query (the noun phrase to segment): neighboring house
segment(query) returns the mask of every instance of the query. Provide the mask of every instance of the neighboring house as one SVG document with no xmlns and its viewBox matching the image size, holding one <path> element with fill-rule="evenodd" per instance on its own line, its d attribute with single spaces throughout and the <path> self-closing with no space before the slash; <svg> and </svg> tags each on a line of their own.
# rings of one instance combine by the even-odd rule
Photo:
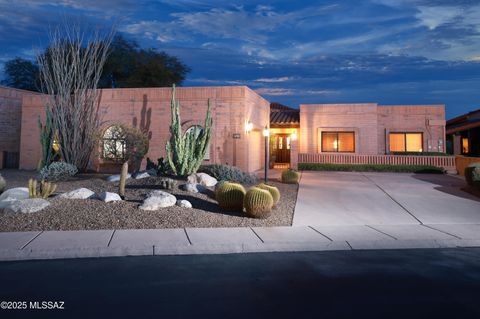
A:
<svg viewBox="0 0 480 319">
<path fill-rule="evenodd" d="M 265 127 L 269 128 L 269 143 L 270 163 L 271 167 L 288 167 L 293 153 L 308 153 L 378 155 L 396 152 L 444 152 L 445 130 L 445 118 L 444 105 L 423 105 L 381 106 L 374 103 L 366 104 L 303 104 L 297 109 L 269 102 L 248 87 L 242 86 L 232 87 L 177 87 L 177 97 L 181 105 L 182 125 L 185 131 L 189 129 L 201 129 L 207 108 L 207 100 L 210 98 L 213 122 L 213 133 L 209 151 L 203 163 L 218 163 L 234 165 L 250 173 L 264 168 L 264 155 L 265 139 L 262 133 Z M 116 140 L 112 125 L 119 123 L 138 127 L 149 134 L 150 148 L 147 156 L 154 160 L 165 156 L 165 144 L 169 137 L 171 88 L 139 88 L 135 89 L 101 89 L 99 104 L 102 121 L 102 142 L 92 160 L 92 169 L 99 171 L 118 170 L 118 160 L 123 154 L 111 158 L 112 150 L 104 148 L 123 143 Z M 44 117 L 45 96 L 23 96 L 22 105 L 22 121 L 19 168 L 35 169 L 40 156 L 39 133 L 37 124 L 38 116 Z"/>
<path fill-rule="evenodd" d="M 447 143 L 447 152 L 454 155 L 462 155 L 476 157 L 480 156 L 480 109 L 454 118 L 447 121 L 446 125 Z"/>
</svg>

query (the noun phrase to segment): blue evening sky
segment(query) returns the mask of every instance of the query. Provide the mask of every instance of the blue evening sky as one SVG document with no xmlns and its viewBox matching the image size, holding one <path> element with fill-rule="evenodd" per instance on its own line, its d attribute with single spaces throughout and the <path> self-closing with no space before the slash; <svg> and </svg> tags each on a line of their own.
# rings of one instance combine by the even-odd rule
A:
<svg viewBox="0 0 480 319">
<path fill-rule="evenodd" d="M 48 29 L 66 17 L 82 21 L 92 25 L 108 25 L 116 22 L 119 32 L 147 47 L 154 47 L 179 57 L 192 69 L 184 86 L 227 85 L 248 85 L 270 101 L 276 101 L 295 107 L 302 103 L 346 103 L 377 102 L 381 104 L 423 104 L 440 103 L 447 104 L 447 118 L 480 108 L 480 0 L 397 0 L 303 1 L 267 1 L 139 0 L 23 0 L 0 0 L 0 68 L 6 60 L 17 56 L 34 59 L 34 49 L 46 45 Z"/>
</svg>

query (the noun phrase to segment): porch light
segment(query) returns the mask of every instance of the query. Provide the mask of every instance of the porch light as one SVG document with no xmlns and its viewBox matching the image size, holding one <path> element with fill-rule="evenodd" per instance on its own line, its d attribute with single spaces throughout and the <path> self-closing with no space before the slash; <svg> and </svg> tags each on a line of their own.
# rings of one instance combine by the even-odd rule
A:
<svg viewBox="0 0 480 319">
<path fill-rule="evenodd" d="M 295 129 L 291 135 L 291 140 L 295 141 L 297 138 L 297 133 Z"/>
<path fill-rule="evenodd" d="M 245 131 L 247 134 L 251 132 L 253 128 L 253 124 L 249 121 L 247 121 L 245 125 Z"/>
<path fill-rule="evenodd" d="M 336 140 L 334 140 L 333 144 L 333 148 L 336 149 L 338 148 L 338 141 Z"/>
<path fill-rule="evenodd" d="M 264 137 L 268 137 L 269 135 L 269 130 L 267 126 L 266 125 L 263 131 L 263 135 Z"/>
<path fill-rule="evenodd" d="M 264 182 L 267 183 L 268 167 L 268 157 L 269 139 L 269 129 L 267 125 L 266 125 L 263 131 L 264 141 L 265 148 L 264 161 Z"/>
</svg>

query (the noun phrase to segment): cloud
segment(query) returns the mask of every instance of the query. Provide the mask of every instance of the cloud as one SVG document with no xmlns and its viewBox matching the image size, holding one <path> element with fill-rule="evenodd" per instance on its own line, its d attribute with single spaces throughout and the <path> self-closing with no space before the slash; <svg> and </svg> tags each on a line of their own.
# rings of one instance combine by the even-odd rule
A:
<svg viewBox="0 0 480 319">
<path fill-rule="evenodd" d="M 255 92 L 261 95 L 272 96 L 290 96 L 295 94 L 295 91 L 291 89 L 281 88 L 258 88 L 260 89 L 255 89 Z"/>
<path fill-rule="evenodd" d="M 291 81 L 295 78 L 291 77 L 285 76 L 284 77 L 270 78 L 260 78 L 255 80 L 255 82 L 273 83 L 284 82 Z"/>
</svg>

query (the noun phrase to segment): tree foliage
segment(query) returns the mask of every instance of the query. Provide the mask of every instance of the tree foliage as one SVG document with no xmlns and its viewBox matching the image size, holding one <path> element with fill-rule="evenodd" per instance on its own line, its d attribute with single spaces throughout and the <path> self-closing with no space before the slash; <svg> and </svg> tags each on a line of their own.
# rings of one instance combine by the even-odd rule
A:
<svg viewBox="0 0 480 319">
<path fill-rule="evenodd" d="M 33 91 L 39 91 L 39 69 L 37 64 L 31 61 L 18 57 L 13 59 L 6 62 L 4 66 L 4 71 L 6 78 L 2 82 L 4 85 L 15 88 Z"/>
</svg>

